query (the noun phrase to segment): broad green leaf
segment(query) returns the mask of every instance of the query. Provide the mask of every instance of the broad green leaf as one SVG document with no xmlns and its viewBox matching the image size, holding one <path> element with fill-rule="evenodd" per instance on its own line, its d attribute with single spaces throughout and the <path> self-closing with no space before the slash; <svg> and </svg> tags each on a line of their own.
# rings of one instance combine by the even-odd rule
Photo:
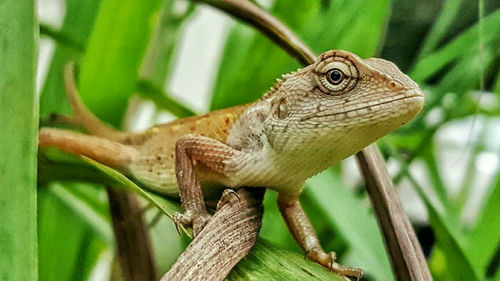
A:
<svg viewBox="0 0 500 281">
<path fill-rule="evenodd" d="M 491 186 L 491 189 L 485 198 L 485 202 L 482 203 L 483 207 L 478 217 L 477 221 L 468 238 L 465 246 L 465 250 L 473 266 L 478 272 L 485 273 L 488 266 L 497 252 L 500 244 L 500 220 L 497 218 L 500 213 L 500 173 L 498 173 L 496 178 Z"/>
<path fill-rule="evenodd" d="M 250 252 L 231 272 L 226 280 L 255 280 L 284 281 L 321 280 L 343 280 L 342 278 L 329 271 L 318 264 L 304 259 L 303 255 L 284 250 L 278 249 L 268 243 L 264 240 L 259 240 Z"/>
<path fill-rule="evenodd" d="M 38 33 L 34 1 L 24 0 L 2 0 L 0 4 L 0 114 L 2 132 L 0 134 L 0 245 L 0 280 L 18 281 L 31 280 L 36 280 L 38 272 L 37 249 L 37 216 L 36 163 L 37 141 L 38 107 L 35 91 L 35 81 Z"/>
<path fill-rule="evenodd" d="M 434 142 L 432 139 L 424 149 L 422 155 L 424 159 L 426 166 L 427 171 L 429 178 L 436 193 L 443 206 L 448 206 L 449 204 L 447 203 L 448 199 L 448 193 L 442 179 L 438 166 L 437 160 L 435 154 L 435 149 Z"/>
<path fill-rule="evenodd" d="M 259 236 L 268 241 L 277 247 L 289 250 L 293 250 L 299 253 L 304 252 L 300 248 L 296 242 L 288 229 L 278 208 L 277 201 L 277 193 L 268 189 L 265 193 L 263 204 L 264 206 L 264 211 L 262 223 L 262 227 L 260 231 Z M 307 214 L 311 217 L 310 213 Z M 304 202 L 301 202 L 303 206 Z"/>
<path fill-rule="evenodd" d="M 175 212 L 183 212 L 178 203 L 174 203 L 158 195 L 144 189 L 140 187 L 133 182 L 125 176 L 119 172 L 111 168 L 101 164 L 89 158 L 82 157 L 85 161 L 116 181 L 121 184 L 121 186 L 127 189 L 136 193 L 140 196 L 152 203 L 161 210 L 170 218 L 172 219 Z M 178 226 L 189 236 L 191 235 L 182 225 Z"/>
<path fill-rule="evenodd" d="M 84 198 L 87 200 L 83 200 L 77 196 L 75 190 L 82 187 L 75 184 L 67 184 L 66 186 L 56 183 L 50 185 L 51 193 L 65 204 L 69 210 L 72 210 L 75 216 L 80 217 L 83 221 L 87 223 L 88 227 L 95 232 L 95 233 L 102 241 L 107 242 L 110 246 L 113 242 L 113 237 L 108 214 L 101 213 L 94 208 L 93 207 L 91 202 L 95 200 L 95 198 Z M 88 186 L 83 186 L 83 188 L 91 188 Z"/>
<path fill-rule="evenodd" d="M 40 273 L 38 278 L 40 281 L 87 280 L 92 268 L 94 267 L 100 252 L 105 248 L 106 244 L 85 222 L 78 214 L 71 210 L 72 206 L 68 205 L 65 200 L 60 198 L 51 191 L 53 190 L 44 188 L 40 190 L 39 203 L 39 227 L 38 232 L 40 244 L 38 253 L 40 266 Z"/>
<path fill-rule="evenodd" d="M 409 178 L 418 194 L 425 206 L 428 213 L 429 221 L 436 237 L 436 248 L 440 250 L 434 252 L 430 262 L 431 265 L 437 264 L 441 267 L 439 271 L 441 274 L 436 280 L 461 280 L 480 281 L 478 273 L 473 267 L 469 257 L 466 254 L 464 248 L 464 235 L 456 224 L 456 220 L 449 216 L 443 216 L 438 210 L 431 200 L 414 179 L 410 176 Z M 441 259 L 443 262 L 436 262 L 435 259 Z"/>
<path fill-rule="evenodd" d="M 350 258 L 350 262 L 349 266 L 361 267 L 373 280 L 393 280 L 388 257 L 386 253 L 383 240 L 375 218 L 367 202 L 357 197 L 354 191 L 347 188 L 342 182 L 339 174 L 330 169 L 310 179 L 307 184 L 308 186 L 305 191 L 320 207 L 324 209 L 324 215 L 323 220 L 330 225 L 335 225 L 343 239 L 347 241 L 348 251 Z"/>
<path fill-rule="evenodd" d="M 80 90 L 83 102 L 101 119 L 119 126 L 126 109 L 128 99 L 135 89 L 141 63 L 143 57 L 152 32 L 154 17 L 158 14 L 160 6 L 160 0 L 103 0 L 87 47 L 80 73 Z"/>
</svg>

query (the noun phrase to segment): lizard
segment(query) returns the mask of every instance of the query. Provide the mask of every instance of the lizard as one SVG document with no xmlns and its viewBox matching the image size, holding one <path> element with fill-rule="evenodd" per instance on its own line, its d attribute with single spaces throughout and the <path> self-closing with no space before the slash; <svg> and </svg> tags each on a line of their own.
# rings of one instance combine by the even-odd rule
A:
<svg viewBox="0 0 500 281">
<path fill-rule="evenodd" d="M 127 133 L 113 129 L 101 121 L 87 109 L 79 97 L 71 65 L 66 68 L 65 75 L 67 94 L 76 117 L 75 121 L 91 135 L 55 128 L 41 128 L 39 132 L 39 147 L 55 147 L 79 155 L 83 155 L 121 171 L 152 190 L 169 196 L 180 197 L 184 213 L 174 213 L 174 223 L 193 227 L 193 236 L 198 235 L 211 217 L 205 206 L 204 195 L 216 186 L 228 187 L 227 191 L 241 187 L 266 187 L 278 192 L 277 205 L 292 235 L 310 259 L 335 272 L 347 280 L 351 277 L 359 279 L 363 273 L 361 269 L 342 266 L 335 262 L 336 252 L 325 252 L 312 225 L 304 212 L 298 199 L 307 179 L 355 153 L 413 119 L 423 108 L 424 96 L 418 85 L 389 61 L 379 58 L 363 59 L 353 53 L 342 50 L 330 50 L 323 53 L 310 65 L 284 75 L 257 101 L 178 120 L 166 124 L 158 125 L 139 133 Z"/>
</svg>

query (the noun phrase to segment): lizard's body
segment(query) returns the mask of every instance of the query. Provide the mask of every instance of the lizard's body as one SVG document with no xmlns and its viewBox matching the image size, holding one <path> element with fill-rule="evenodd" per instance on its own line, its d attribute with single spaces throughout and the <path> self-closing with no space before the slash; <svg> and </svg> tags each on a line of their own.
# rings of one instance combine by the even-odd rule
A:
<svg viewBox="0 0 500 281">
<path fill-rule="evenodd" d="M 130 138 L 133 146 L 139 151 L 132 159 L 130 164 L 127 168 L 129 173 L 138 180 L 149 188 L 160 193 L 166 194 L 172 197 L 178 197 L 178 192 L 177 181 L 175 171 L 175 147 L 177 140 L 187 134 L 191 134 L 203 136 L 225 143 L 227 141 L 230 129 L 244 111 L 250 104 L 214 111 L 200 116 L 195 116 L 176 120 L 169 123 L 155 126 L 149 129 L 143 134 L 139 134 Z M 202 183 L 203 188 L 204 186 L 222 185 L 229 186 L 229 179 L 223 175 L 214 172 L 203 165 L 196 166 L 198 178 Z"/>
<path fill-rule="evenodd" d="M 286 222 L 296 239 L 312 259 L 344 275 L 360 277 L 360 270 L 342 267 L 334 262 L 334 254 L 327 254 L 322 250 L 312 227 L 300 206 L 298 198 L 306 179 L 362 149 L 379 138 L 398 128 L 413 118 L 423 107 L 423 96 L 418 86 L 392 63 L 379 59 L 362 59 L 346 51 L 329 51 L 322 54 L 314 64 L 284 76 L 260 99 L 253 103 L 212 112 L 205 115 L 178 120 L 164 125 L 156 126 L 142 133 L 128 134 L 119 133 L 105 127 L 86 110 L 78 99 L 70 96 L 75 111 L 82 116 L 82 125 L 91 133 L 101 138 L 91 137 L 55 129 L 41 129 L 40 134 L 40 146 L 56 146 L 74 153 L 85 155 L 126 172 L 148 187 L 160 192 L 174 196 L 179 192 L 186 214 L 178 214 L 173 218 L 177 223 L 192 224 L 196 235 L 203 227 L 210 217 L 205 208 L 200 182 L 210 189 L 214 185 L 221 185 L 233 188 L 244 186 L 266 187 L 279 191 L 278 204 Z"/>
</svg>

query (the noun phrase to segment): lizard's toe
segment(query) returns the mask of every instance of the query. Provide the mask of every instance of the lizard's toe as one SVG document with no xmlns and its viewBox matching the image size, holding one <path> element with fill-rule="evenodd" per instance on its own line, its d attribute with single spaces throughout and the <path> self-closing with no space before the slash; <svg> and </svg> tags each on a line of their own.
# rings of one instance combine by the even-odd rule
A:
<svg viewBox="0 0 500 281">
<path fill-rule="evenodd" d="M 195 218 L 193 220 L 193 224 L 192 222 L 193 228 L 193 237 L 195 237 L 200 233 L 211 218 L 212 217 L 210 214 L 206 213 L 205 214 L 201 214 Z"/>
<path fill-rule="evenodd" d="M 238 194 L 232 189 L 225 189 L 223 192 L 221 197 L 217 204 L 216 210 L 218 210 L 224 205 L 227 203 L 231 203 L 240 202 L 240 199 Z"/>
<path fill-rule="evenodd" d="M 358 268 L 345 267 L 335 262 L 333 262 L 330 268 L 330 271 L 332 271 L 340 275 L 346 280 L 351 280 L 347 277 L 353 278 L 357 278 L 355 279 L 358 280 L 363 276 L 363 270 L 362 270 Z"/>
<path fill-rule="evenodd" d="M 307 252 L 306 256 L 327 268 L 331 271 L 336 273 L 341 276 L 346 280 L 350 280 L 349 277 L 358 280 L 363 276 L 363 271 L 357 268 L 345 267 L 337 263 L 336 262 L 336 252 L 325 253 L 320 247 L 315 247 Z"/>
<path fill-rule="evenodd" d="M 180 236 L 179 225 L 179 224 L 183 224 L 182 225 L 187 227 L 192 225 L 193 220 L 191 215 L 187 213 L 183 214 L 176 212 L 173 215 L 173 221 L 175 225 L 177 231 Z"/>
</svg>

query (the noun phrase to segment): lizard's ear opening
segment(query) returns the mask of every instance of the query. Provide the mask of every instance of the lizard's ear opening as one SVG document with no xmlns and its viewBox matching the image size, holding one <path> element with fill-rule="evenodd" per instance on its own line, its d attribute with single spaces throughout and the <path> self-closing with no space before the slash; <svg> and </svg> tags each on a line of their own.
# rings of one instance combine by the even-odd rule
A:
<svg viewBox="0 0 500 281">
<path fill-rule="evenodd" d="M 275 109 L 275 111 L 276 117 L 282 120 L 288 117 L 289 111 L 288 103 L 287 103 L 285 99 L 280 99 Z"/>
</svg>

